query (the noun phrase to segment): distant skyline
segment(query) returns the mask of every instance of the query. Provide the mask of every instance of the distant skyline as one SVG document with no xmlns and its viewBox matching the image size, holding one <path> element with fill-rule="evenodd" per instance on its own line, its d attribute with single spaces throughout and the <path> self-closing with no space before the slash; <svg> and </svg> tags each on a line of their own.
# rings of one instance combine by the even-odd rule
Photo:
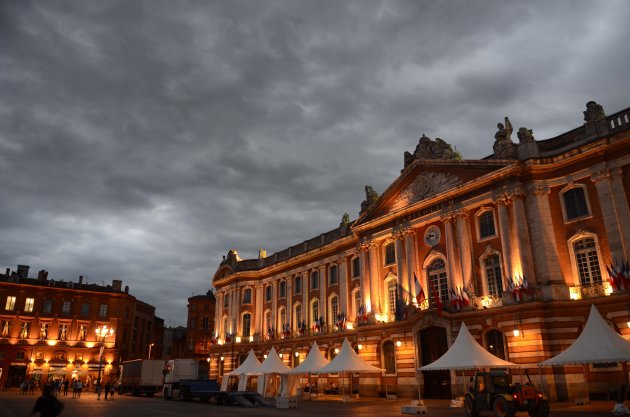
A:
<svg viewBox="0 0 630 417">
<path fill-rule="evenodd" d="M 610 114 L 630 106 L 630 52 L 624 47 L 630 37 L 630 2 L 601 0 L 508 2 L 498 1 L 212 1 L 5 1 L 0 3 L 0 190 L 0 266 L 15 269 L 17 264 L 29 264 L 32 272 L 47 268 L 50 278 L 77 281 L 80 274 L 95 284 L 120 279 L 133 296 L 153 305 L 167 325 L 185 325 L 187 297 L 206 293 L 223 255 L 235 248 L 243 258 L 255 258 L 262 247 L 269 255 L 337 227 L 345 211 L 355 220 L 368 183 L 380 194 L 401 173 L 404 151 L 413 152 L 422 134 L 441 138 L 456 147 L 465 160 L 491 155 L 497 123 L 509 116 L 515 130 L 526 125 L 538 140 L 550 138 L 581 125 L 586 102 L 594 99 Z"/>
</svg>

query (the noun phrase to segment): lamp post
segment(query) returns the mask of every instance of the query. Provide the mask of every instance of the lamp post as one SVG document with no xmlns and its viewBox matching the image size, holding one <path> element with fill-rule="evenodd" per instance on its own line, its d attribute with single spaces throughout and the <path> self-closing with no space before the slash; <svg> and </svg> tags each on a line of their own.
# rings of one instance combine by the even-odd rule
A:
<svg viewBox="0 0 630 417">
<path fill-rule="evenodd" d="M 154 345 L 154 343 L 150 343 L 149 346 L 148 359 L 151 359 L 152 348 Z"/>
<path fill-rule="evenodd" d="M 101 380 L 102 362 L 102 358 L 105 346 L 105 341 L 106 337 L 114 335 L 115 331 L 113 328 L 109 328 L 105 325 L 101 327 L 100 326 L 95 329 L 95 332 L 97 339 L 101 344 L 99 355 L 99 365 L 97 379 L 97 399 L 100 400 L 101 390 Z"/>
</svg>

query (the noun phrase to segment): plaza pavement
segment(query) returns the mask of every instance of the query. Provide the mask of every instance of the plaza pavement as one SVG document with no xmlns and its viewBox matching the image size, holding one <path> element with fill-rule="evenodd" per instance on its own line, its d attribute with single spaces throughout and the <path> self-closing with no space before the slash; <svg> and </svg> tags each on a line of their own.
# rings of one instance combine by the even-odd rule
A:
<svg viewBox="0 0 630 417">
<path fill-rule="evenodd" d="M 114 401 L 96 400 L 96 394 L 85 391 L 80 399 L 60 396 L 60 400 L 66 405 L 61 416 L 92 417 L 121 416 L 146 417 L 172 417 L 176 416 L 189 417 L 207 417 L 211 416 L 232 417 L 241 417 L 245 416 L 260 417 L 296 416 L 301 417 L 386 417 L 401 416 L 400 405 L 409 404 L 409 399 L 390 400 L 371 398 L 362 398 L 346 403 L 341 402 L 339 397 L 328 396 L 312 401 L 298 401 L 298 409 L 254 408 L 250 409 L 238 407 L 203 404 L 198 402 L 164 401 L 159 395 L 153 398 L 125 396 L 116 396 Z M 595 417 L 611 415 L 613 401 L 596 401 L 589 405 L 577 406 L 571 403 L 551 403 L 552 417 Z M 29 415 L 37 396 L 22 396 L 16 391 L 0 392 L 0 417 L 21 417 Z M 450 400 L 425 400 L 428 410 L 428 416 L 464 417 L 463 408 L 449 408 Z M 527 413 L 517 413 L 517 416 L 527 417 Z M 492 416 L 492 413 L 483 413 L 482 416 Z"/>
</svg>

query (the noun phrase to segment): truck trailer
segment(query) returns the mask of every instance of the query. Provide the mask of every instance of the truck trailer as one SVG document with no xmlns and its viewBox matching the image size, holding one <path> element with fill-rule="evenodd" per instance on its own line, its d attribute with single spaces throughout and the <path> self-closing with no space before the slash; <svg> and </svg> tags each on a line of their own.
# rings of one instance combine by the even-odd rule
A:
<svg viewBox="0 0 630 417">
<path fill-rule="evenodd" d="M 122 372 L 117 389 L 119 394 L 130 393 L 135 396 L 142 395 L 152 396 L 161 391 L 163 385 L 165 368 L 163 360 L 152 360 L 139 359 L 122 362 Z"/>
</svg>

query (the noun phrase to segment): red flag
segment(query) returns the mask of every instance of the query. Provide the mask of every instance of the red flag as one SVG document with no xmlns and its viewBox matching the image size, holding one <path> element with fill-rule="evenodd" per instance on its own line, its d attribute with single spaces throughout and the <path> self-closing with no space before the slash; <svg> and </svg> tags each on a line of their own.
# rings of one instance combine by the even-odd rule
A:
<svg viewBox="0 0 630 417">
<path fill-rule="evenodd" d="M 418 304 L 422 304 L 426 299 L 426 297 L 423 289 L 414 271 L 414 280 L 417 291 L 416 296 L 416 300 Z"/>
<path fill-rule="evenodd" d="M 430 284 L 430 289 L 434 299 L 434 303 L 436 307 L 437 311 L 438 317 L 441 316 L 442 311 L 443 307 L 439 294 L 433 285 L 431 281 Z"/>
</svg>

